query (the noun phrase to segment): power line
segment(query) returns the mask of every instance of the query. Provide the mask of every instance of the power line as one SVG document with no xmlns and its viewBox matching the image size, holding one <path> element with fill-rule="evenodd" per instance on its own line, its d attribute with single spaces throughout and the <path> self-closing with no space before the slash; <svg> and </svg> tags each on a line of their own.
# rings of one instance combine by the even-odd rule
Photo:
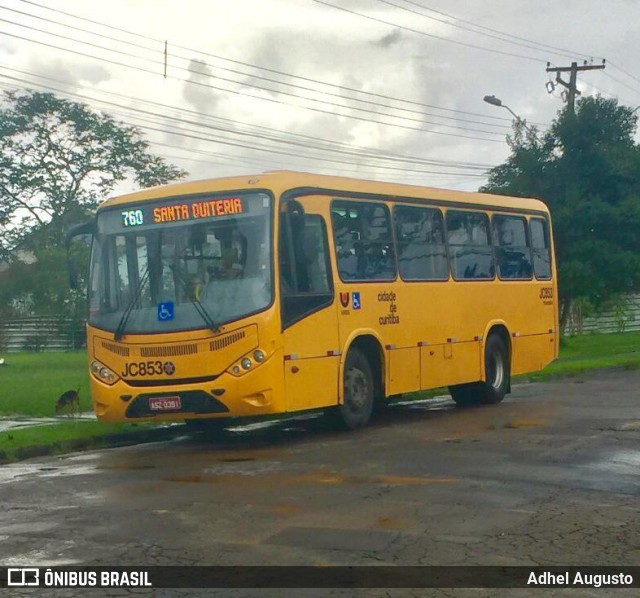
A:
<svg viewBox="0 0 640 598">
<path fill-rule="evenodd" d="M 280 90 L 260 87 L 252 84 L 234 80 L 183 67 L 176 67 L 193 75 L 201 75 L 208 78 L 218 79 L 226 82 L 259 89 L 307 101 L 367 114 L 373 114 L 389 118 L 413 122 L 424 123 L 435 126 L 494 135 L 502 135 L 502 133 L 429 121 L 385 112 L 374 111 L 356 106 L 351 106 L 305 96 L 301 96 Z M 196 85 L 206 86 L 214 89 L 287 105 L 294 105 L 301 108 L 332 114 L 337 114 L 334 112 L 312 107 L 254 95 L 235 90 L 209 85 L 189 79 L 172 76 L 170 78 Z M 153 71 L 140 67 L 77 51 L 7 32 L 3 32 L 7 35 L 80 55 L 152 74 L 157 74 Z M 30 30 L 90 46 L 105 51 L 109 51 L 135 58 L 141 58 L 129 53 L 80 40 L 0 18 L 0 20 Z M 337 115 L 393 126 L 403 126 L 396 123 L 385 122 L 344 114 Z M 475 136 L 462 135 L 429 129 L 418 129 L 430 133 L 455 136 L 471 139 Z M 141 57 L 144 61 L 162 65 L 161 62 Z M 483 138 L 477 138 L 486 141 L 499 141 Z M 406 110 L 401 108 L 390 107 L 395 110 Z M 413 127 L 403 127 L 417 130 Z M 345 98 L 351 100 L 354 98 Z"/>
<path fill-rule="evenodd" d="M 361 90 L 355 88 L 327 82 L 300 75 L 295 75 L 275 69 L 260 66 L 192 48 L 174 44 L 173 48 L 195 53 L 222 61 L 246 67 L 308 82 L 332 88 L 377 98 L 454 113 L 480 117 L 500 121 L 508 121 L 509 119 L 477 113 L 452 109 L 392 96 Z M 20 0 L 24 3 L 90 23 L 162 45 L 164 41 L 150 37 L 118 27 L 113 26 L 36 3 L 29 0 Z M 146 49 L 150 51 L 161 52 L 160 48 L 155 50 L 129 41 L 121 40 L 95 32 L 91 33 L 95 35 Z M 80 29 L 71 25 L 46 19 L 50 22 L 53 22 L 63 26 L 86 32 L 86 29 Z M 440 115 L 431 115 L 440 118 L 453 118 Z M 29 13 L 21 13 L 38 18 L 43 18 Z M 248 73 L 239 73 L 246 76 L 257 77 Z M 277 82 L 281 84 L 292 85 L 286 82 Z M 476 121 L 467 121 L 455 118 L 464 122 L 478 122 Z M 189 59 L 182 56 L 177 56 L 185 60 Z M 322 92 L 322 90 L 313 90 L 315 91 Z M 485 125 L 490 124 L 483 121 Z"/>
<path fill-rule="evenodd" d="M 412 127 L 398 123 L 388 122 L 323 109 L 299 104 L 293 104 L 270 97 L 258 96 L 237 90 L 225 88 L 185 78 L 169 75 L 168 78 L 193 85 L 261 100 L 277 104 L 294 106 L 316 112 L 338 116 L 355 120 L 415 131 L 479 141 L 502 143 L 502 139 L 493 139 L 422 128 Z M 141 67 L 137 67 L 107 58 L 73 50 L 42 41 L 35 40 L 5 31 L 0 31 L 5 35 L 40 45 L 68 52 L 81 56 L 136 70 L 157 76 L 157 73 Z M 383 114 L 382 116 L 411 121 L 417 119 L 392 115 Z M 349 110 L 364 110 L 346 106 L 341 106 Z M 188 71 L 192 74 L 203 74 L 193 71 Z M 296 96 L 300 99 L 312 100 L 310 98 L 303 98 Z M 436 126 L 450 126 L 440 124 Z M 490 134 L 500 135 L 498 132 Z"/>
<path fill-rule="evenodd" d="M 610 67 L 612 67 L 616 69 L 625 75 L 639 83 L 640 83 L 640 77 L 633 75 L 620 67 L 616 64 L 609 61 L 608 63 Z"/>
<path fill-rule="evenodd" d="M 340 165 L 360 166 L 360 164 L 316 155 L 303 155 L 289 151 L 281 150 L 271 147 L 260 146 L 256 144 L 248 145 L 225 139 L 215 139 L 210 136 L 204 137 L 196 130 L 183 127 L 177 131 L 167 126 L 166 122 L 159 118 L 159 115 L 138 109 L 131 109 L 137 113 L 142 113 L 143 117 L 136 115 L 137 120 L 148 124 L 139 126 L 143 129 L 179 137 L 214 143 L 220 143 L 224 145 L 246 149 L 253 151 L 264 151 L 270 154 L 274 153 L 291 157 L 318 160 Z M 398 172 L 412 172 L 422 174 L 453 174 L 457 176 L 483 176 L 483 173 L 467 173 L 463 172 L 445 173 L 420 169 L 405 168 L 397 166 L 369 163 L 373 169 L 392 170 Z M 4 75 L 0 75 L 2 77 L 29 84 L 31 82 Z M 380 159 L 380 157 L 355 154 L 356 156 L 370 159 Z M 317 150 L 323 148 L 314 148 L 309 145 L 307 149 Z M 205 126 L 198 123 L 192 123 L 198 126 Z M 161 127 L 151 126 L 159 123 Z M 481 169 L 486 172 L 486 167 Z M 109 102 L 105 103 L 114 104 Z"/>
<path fill-rule="evenodd" d="M 481 35 L 486 35 L 491 38 L 528 48 L 547 52 L 551 51 L 559 55 L 572 58 L 581 54 L 577 52 L 531 40 L 523 37 L 472 22 L 410 0 L 401 0 L 407 4 L 415 6 L 427 11 L 443 16 L 454 21 L 454 22 L 429 16 L 422 13 L 415 13 L 430 19 Z M 455 21 L 466 24 L 481 30 L 480 32 L 458 24 Z M 483 31 L 487 31 L 498 35 L 496 36 L 484 34 Z M 377 0 L 388 4 L 392 4 L 386 0 Z M 513 40 L 503 39 L 498 36 L 502 36 Z M 410 10 L 403 7 L 397 7 L 403 10 Z M 590 56 L 582 55 L 583 58 L 591 58 Z"/>
<path fill-rule="evenodd" d="M 172 47 L 191 52 L 195 52 L 214 59 L 278 75 L 349 92 L 396 102 L 459 114 L 489 118 L 499 121 L 508 121 L 509 119 L 472 112 L 457 110 L 387 95 L 370 92 L 315 79 L 245 62 L 183 46 L 176 45 Z M 405 3 L 442 16 L 457 22 L 446 21 L 396 5 L 386 0 L 377 0 L 402 10 L 409 11 L 427 18 L 482 35 L 484 30 L 516 41 L 512 42 L 506 39 L 500 40 L 509 43 L 522 42 L 523 47 L 543 51 L 547 51 L 564 56 L 573 55 L 589 58 L 587 55 L 560 47 L 542 43 L 469 21 L 410 0 L 399 0 Z M 165 41 L 101 22 L 47 6 L 28 0 L 21 0 L 22 3 L 115 31 L 163 46 Z M 71 28 L 152 52 L 163 52 L 160 48 L 150 48 L 141 44 L 108 36 L 95 32 L 88 32 L 84 29 L 78 28 L 71 25 L 22 11 L 0 7 L 27 16 L 44 20 L 65 27 Z M 441 115 L 429 114 L 438 118 L 494 126 L 490 123 L 475 121 Z M 628 72 L 609 61 L 609 65 L 635 81 L 640 82 L 640 78 Z M 216 68 L 254 78 L 262 78 L 258 76 L 218 66 Z M 611 76 L 607 75 L 620 84 L 635 92 L 640 93 L 637 89 Z M 456 41 L 418 31 L 413 32 L 456 43 Z M 265 79 L 280 85 L 297 86 L 288 82 Z M 319 3 L 341 10 L 341 8 L 319 0 L 313 0 Z M 489 51 L 493 49 L 458 42 L 472 47 Z M 458 22 L 482 30 L 478 31 L 459 25 Z M 377 19 L 347 10 L 353 14 L 366 18 Z M 393 26 L 404 27 L 378 19 L 378 21 Z M 529 56 L 513 55 L 518 57 L 532 60 Z M 347 98 L 353 101 L 366 101 L 356 98 Z M 188 58 L 176 55 L 179 59 L 188 60 Z M 322 90 L 312 90 L 321 93 L 329 93 Z M 346 97 L 339 94 L 329 94 L 339 97 Z M 391 107 L 395 109 L 406 110 L 398 107 Z M 240 82 L 230 80 L 235 83 Z"/>
<path fill-rule="evenodd" d="M 248 124 L 183 108 L 177 108 L 149 100 L 140 100 L 144 104 L 150 106 L 155 112 L 130 108 L 148 114 L 158 114 L 158 110 L 171 110 L 199 118 L 222 123 L 228 128 L 217 126 L 217 130 L 238 134 L 247 135 L 252 137 L 258 135 L 262 138 L 283 143 L 292 144 L 291 139 L 299 139 L 313 143 L 315 148 L 332 151 L 342 151 L 347 150 L 358 155 L 372 155 L 376 157 L 414 163 L 422 163 L 430 165 L 457 166 L 485 169 L 491 165 L 465 162 L 455 162 L 430 159 L 425 159 L 420 157 L 369 148 L 308 135 L 261 126 Z M 64 85 L 64 82 L 57 79 L 2 65 L 7 70 L 20 74 Z M 111 102 L 84 95 L 75 94 L 76 97 L 93 102 L 98 101 L 110 106 L 123 107 L 118 101 Z M 120 100 L 131 101 L 130 97 L 113 92 L 101 91 L 97 93 Z M 246 127 L 247 131 L 238 131 L 237 126 Z M 195 121 L 184 121 L 191 124 L 203 124 Z M 175 121 L 175 115 L 171 114 L 167 117 Z M 69 94 L 63 90 L 48 87 L 57 91 Z M 18 81 L 33 84 L 33 82 L 17 79 Z M 326 144 L 327 147 L 319 147 L 318 143 Z M 235 130 L 229 129 L 229 126 L 235 127 Z"/>
<path fill-rule="evenodd" d="M 632 91 L 638 94 L 640 94 L 640 90 L 637 88 L 630 86 L 632 85 L 627 84 L 616 77 L 615 77 L 609 73 L 604 73 L 608 78 L 623 86 Z"/>
<path fill-rule="evenodd" d="M 440 36 L 415 29 L 368 15 L 349 9 L 329 3 L 324 0 L 310 0 L 316 3 L 360 17 L 369 20 L 399 29 L 411 32 L 416 34 L 461 46 L 512 57 L 519 58 L 525 60 L 537 62 L 541 62 L 543 60 L 529 56 L 508 52 L 464 42 Z"/>
</svg>

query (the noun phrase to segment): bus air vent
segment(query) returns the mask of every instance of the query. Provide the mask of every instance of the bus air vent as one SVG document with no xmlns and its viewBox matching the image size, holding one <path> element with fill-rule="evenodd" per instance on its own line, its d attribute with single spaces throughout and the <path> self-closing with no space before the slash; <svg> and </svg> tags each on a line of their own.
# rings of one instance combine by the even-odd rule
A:
<svg viewBox="0 0 640 598">
<path fill-rule="evenodd" d="M 198 352 L 198 347 L 197 343 L 188 343 L 190 344 L 185 344 L 151 347 L 140 347 L 140 353 L 141 357 L 160 357 L 181 356 L 195 354 Z"/>
<path fill-rule="evenodd" d="M 108 351 L 124 357 L 129 357 L 130 353 L 130 349 L 127 347 L 103 340 L 102 341 L 102 347 Z"/>
<path fill-rule="evenodd" d="M 217 351 L 223 349 L 240 340 L 245 337 L 245 331 L 238 331 L 216 339 L 210 342 L 210 351 Z"/>
</svg>

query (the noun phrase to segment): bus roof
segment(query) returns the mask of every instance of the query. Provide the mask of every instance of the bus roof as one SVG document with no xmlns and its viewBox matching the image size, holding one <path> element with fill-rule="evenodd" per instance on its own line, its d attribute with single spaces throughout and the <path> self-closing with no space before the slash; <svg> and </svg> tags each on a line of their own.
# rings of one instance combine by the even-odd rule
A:
<svg viewBox="0 0 640 598">
<path fill-rule="evenodd" d="M 258 189 L 270 189 L 277 199 L 284 192 L 299 189 L 337 195 L 341 192 L 346 193 L 364 193 L 398 198 L 425 199 L 456 203 L 467 203 L 484 206 L 548 212 L 547 206 L 541 200 L 491 194 L 450 190 L 437 188 L 360 179 L 282 170 L 283 171 L 271 171 L 260 174 L 218 178 L 176 183 L 149 188 L 110 199 L 100 205 L 100 209 L 133 202 L 198 195 L 205 193 Z"/>
</svg>

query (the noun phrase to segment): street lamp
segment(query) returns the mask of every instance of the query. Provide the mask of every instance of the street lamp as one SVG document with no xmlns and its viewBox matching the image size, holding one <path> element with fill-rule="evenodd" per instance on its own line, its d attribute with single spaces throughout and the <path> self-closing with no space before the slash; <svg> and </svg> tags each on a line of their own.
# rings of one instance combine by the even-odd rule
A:
<svg viewBox="0 0 640 598">
<path fill-rule="evenodd" d="M 485 102 L 495 106 L 502 107 L 508 110 L 513 116 L 518 124 L 522 125 L 523 127 L 537 139 L 538 138 L 536 131 L 527 125 L 525 121 L 518 115 L 508 106 L 505 104 L 498 98 L 492 95 L 487 95 L 483 98 Z"/>
<path fill-rule="evenodd" d="M 492 95 L 484 96 L 484 101 L 492 105 L 505 108 L 512 114 L 518 123 L 521 123 L 527 128 L 523 121 L 510 107 L 505 104 L 498 98 Z"/>
</svg>

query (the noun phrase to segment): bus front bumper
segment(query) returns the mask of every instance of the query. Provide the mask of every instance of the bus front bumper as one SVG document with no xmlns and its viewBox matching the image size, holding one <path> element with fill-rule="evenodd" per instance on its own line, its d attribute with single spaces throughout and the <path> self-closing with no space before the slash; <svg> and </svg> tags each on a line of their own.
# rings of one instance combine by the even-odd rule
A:
<svg viewBox="0 0 640 598">
<path fill-rule="evenodd" d="M 212 381 L 172 385 L 163 384 L 160 380 L 157 385 L 132 386 L 121 380 L 109 386 L 90 375 L 93 407 L 98 419 L 107 422 L 133 422 L 182 421 L 188 419 L 203 419 L 252 416 L 280 413 L 285 410 L 283 386 L 283 365 L 281 352 L 276 352 L 266 361 L 239 376 L 225 372 Z"/>
</svg>

